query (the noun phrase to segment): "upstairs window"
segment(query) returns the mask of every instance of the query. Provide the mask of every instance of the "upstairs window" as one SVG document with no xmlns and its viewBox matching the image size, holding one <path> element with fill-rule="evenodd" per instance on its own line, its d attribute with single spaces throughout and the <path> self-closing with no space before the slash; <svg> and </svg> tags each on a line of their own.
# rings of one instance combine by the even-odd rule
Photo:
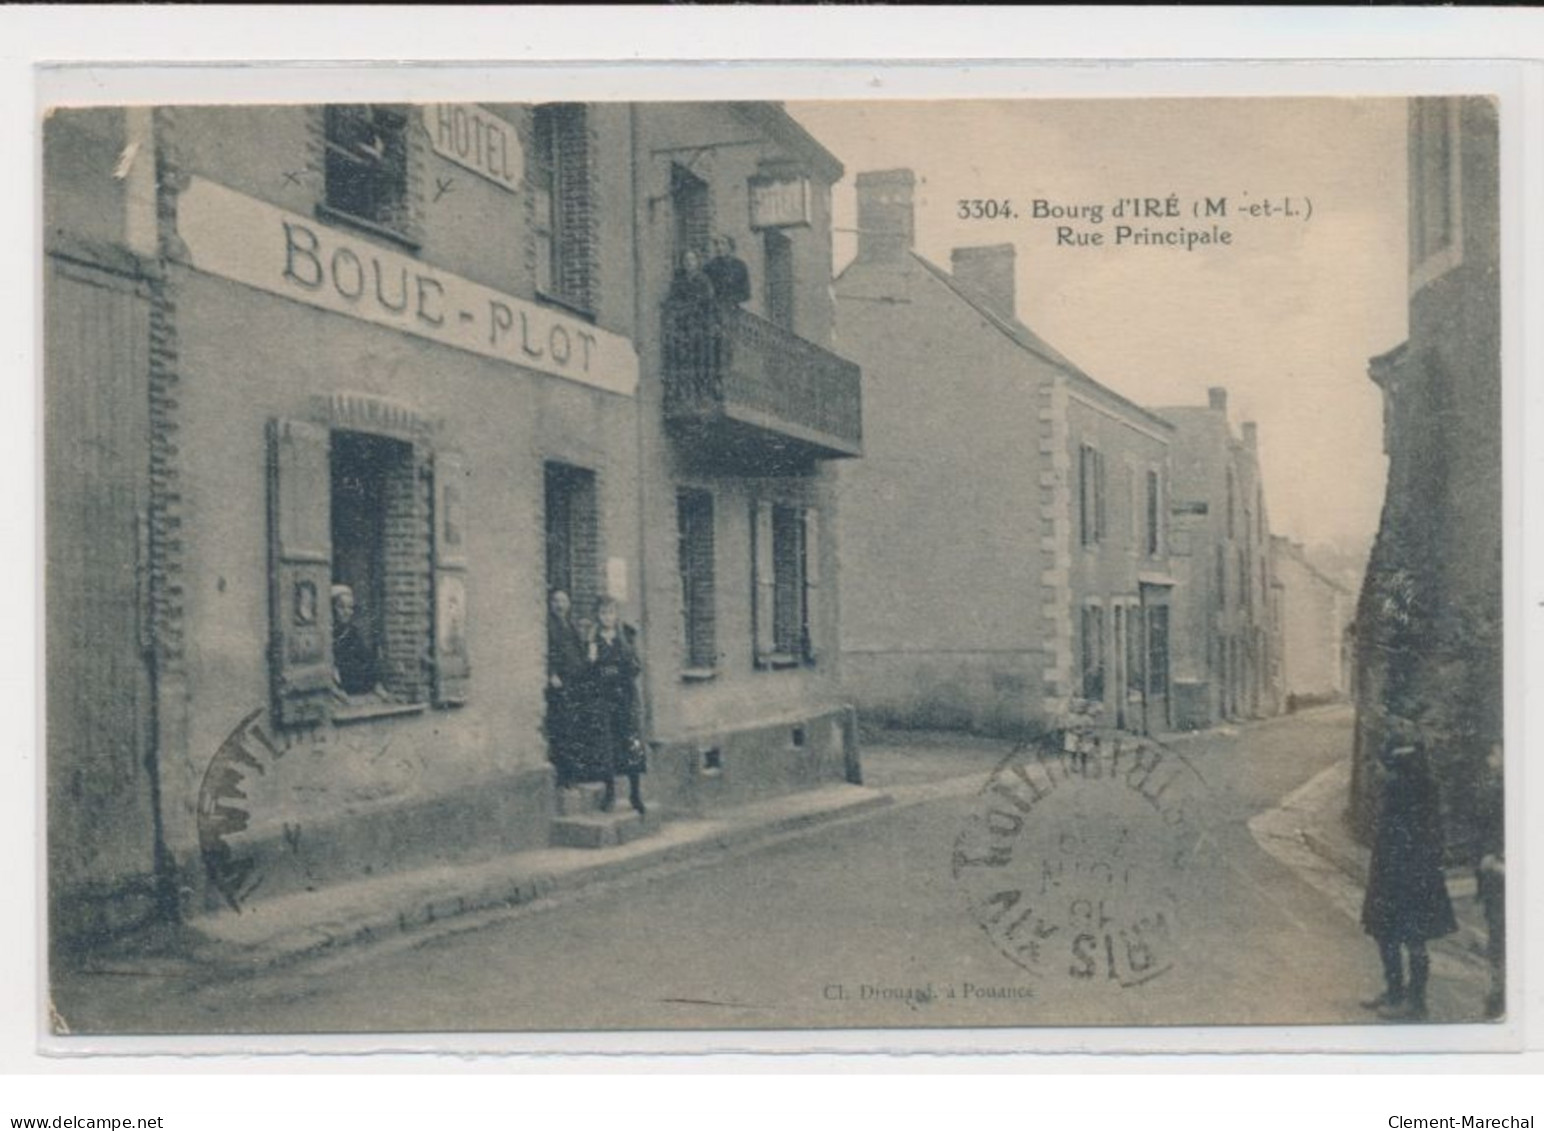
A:
<svg viewBox="0 0 1544 1131">
<path fill-rule="evenodd" d="M 1081 545 L 1094 546 L 1103 541 L 1106 533 L 1106 484 L 1104 454 L 1089 444 L 1081 444 L 1079 455 L 1079 512 Z"/>
<path fill-rule="evenodd" d="M 1410 114 L 1410 162 L 1409 211 L 1411 263 L 1418 266 L 1428 259 L 1453 247 L 1456 233 L 1456 104 L 1453 99 L 1429 97 L 1412 99 Z"/>
<path fill-rule="evenodd" d="M 588 111 L 582 104 L 553 104 L 536 107 L 534 118 L 534 142 L 530 151 L 527 174 L 534 204 L 533 229 L 535 252 L 536 290 L 543 296 L 585 313 L 592 312 L 595 299 L 596 257 L 596 216 L 594 194 L 594 155 L 590 137 Z"/>
<path fill-rule="evenodd" d="M 325 202 L 328 209 L 403 237 L 409 232 L 411 219 L 408 186 L 407 112 L 399 108 L 376 105 L 330 105 L 325 108 Z"/>
<path fill-rule="evenodd" d="M 1161 487 L 1159 473 L 1151 469 L 1146 476 L 1146 552 L 1148 556 L 1159 556 L 1161 549 Z"/>
<path fill-rule="evenodd" d="M 792 331 L 794 326 L 794 273 L 792 241 L 779 231 L 769 229 L 763 234 L 766 281 L 765 291 L 767 319 L 785 329 Z"/>
<path fill-rule="evenodd" d="M 685 252 L 693 251 L 704 264 L 710 255 L 713 230 L 713 215 L 711 193 L 708 183 L 678 163 L 671 166 L 671 203 L 674 222 L 674 243 L 675 267 L 680 267 Z"/>
</svg>

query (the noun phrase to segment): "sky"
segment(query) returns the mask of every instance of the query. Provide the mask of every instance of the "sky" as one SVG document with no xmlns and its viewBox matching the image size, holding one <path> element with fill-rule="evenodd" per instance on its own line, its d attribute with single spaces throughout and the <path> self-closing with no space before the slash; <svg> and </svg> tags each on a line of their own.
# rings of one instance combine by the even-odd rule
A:
<svg viewBox="0 0 1544 1131">
<path fill-rule="evenodd" d="M 833 198 L 837 270 L 855 252 L 853 176 L 866 170 L 910 167 L 917 175 L 916 250 L 945 269 L 953 247 L 997 243 L 1016 245 L 1018 317 L 1094 378 L 1147 407 L 1206 404 L 1208 386 L 1227 386 L 1232 424 L 1256 420 L 1271 528 L 1297 540 L 1364 551 L 1377 528 L 1385 479 L 1381 394 L 1367 376 L 1368 360 L 1403 341 L 1407 320 L 1405 110 L 1402 98 L 1239 98 L 789 103 L 788 110 L 847 166 Z M 1227 229 L 1234 242 L 1187 249 L 1114 243 L 1117 223 L 1136 228 Z M 1185 215 L 1176 219 L 1118 220 L 1109 213 L 1118 198 L 1173 195 Z M 1036 199 L 1057 207 L 1104 204 L 1102 222 L 1033 217 Z M 961 220 L 960 200 L 1008 200 L 1014 217 Z M 1239 206 L 1290 199 L 1301 216 L 1248 216 Z M 1057 227 L 1104 235 L 1101 246 L 1058 246 Z M 1195 202 L 1226 196 L 1227 218 L 1195 219 Z"/>
</svg>

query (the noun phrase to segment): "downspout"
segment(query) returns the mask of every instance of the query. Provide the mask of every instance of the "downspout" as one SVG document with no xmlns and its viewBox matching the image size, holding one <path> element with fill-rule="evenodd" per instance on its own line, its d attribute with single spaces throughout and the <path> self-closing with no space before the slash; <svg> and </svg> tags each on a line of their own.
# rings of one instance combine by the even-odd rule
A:
<svg viewBox="0 0 1544 1131">
<path fill-rule="evenodd" d="M 639 652 L 643 693 L 642 727 L 647 740 L 653 736 L 655 690 L 652 665 L 649 660 L 654 644 L 650 629 L 650 607 L 647 564 L 649 551 L 648 532 L 645 404 L 647 399 L 649 364 L 640 356 L 639 383 L 635 392 L 635 463 L 637 487 L 637 538 L 638 616 L 643 645 Z M 634 319 L 633 333 L 635 348 L 641 347 L 645 339 L 642 233 L 643 213 L 640 204 L 644 197 L 639 159 L 639 127 L 637 102 L 629 102 L 628 107 L 631 189 L 631 246 L 633 273 Z"/>
</svg>

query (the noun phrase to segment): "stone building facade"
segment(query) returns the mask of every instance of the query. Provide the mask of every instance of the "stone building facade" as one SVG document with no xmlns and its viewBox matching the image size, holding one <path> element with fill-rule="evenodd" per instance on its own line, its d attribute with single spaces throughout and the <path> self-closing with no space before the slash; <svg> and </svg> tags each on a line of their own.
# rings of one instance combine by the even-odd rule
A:
<svg viewBox="0 0 1544 1131">
<path fill-rule="evenodd" d="M 865 717 L 895 725 L 1032 733 L 1063 720 L 1079 699 L 1100 705 L 1105 721 L 1137 731 L 1169 728 L 1170 577 L 1169 572 L 1169 423 L 1097 382 L 1016 317 L 1012 245 L 956 249 L 947 271 L 914 252 L 913 175 L 908 169 L 861 173 L 858 178 L 858 255 L 837 280 L 838 338 L 864 369 L 865 459 L 842 466 L 842 656 L 845 684 Z"/>
<path fill-rule="evenodd" d="M 1384 393 L 1384 446 L 1389 462 L 1387 494 L 1357 609 L 1357 726 L 1351 802 L 1353 825 L 1365 835 L 1370 831 L 1377 796 L 1370 767 L 1395 718 L 1414 724 L 1430 747 L 1439 781 L 1450 851 L 1463 856 L 1475 838 L 1477 794 L 1485 759 L 1502 741 L 1502 556 L 1499 190 L 1498 126 L 1495 105 L 1484 98 L 1418 98 L 1409 102 L 1409 248 L 1410 296 L 1408 340 L 1370 362 L 1369 375 Z"/>
<path fill-rule="evenodd" d="M 1174 691 L 1176 727 L 1194 730 L 1220 721 L 1269 716 L 1281 710 L 1281 611 L 1274 596 L 1268 510 L 1258 458 L 1258 429 L 1247 421 L 1236 436 L 1229 421 L 1227 389 L 1213 386 L 1206 407 L 1184 406 L 1158 410 L 1177 430 L 1172 448 L 1173 498 L 1171 512 L 1178 632 L 1183 644 L 1175 659 Z"/>
<path fill-rule="evenodd" d="M 1282 691 L 1288 708 L 1343 700 L 1349 695 L 1351 670 L 1349 653 L 1350 631 L 1355 609 L 1355 594 L 1311 562 L 1302 544 L 1274 534 L 1271 540 L 1272 567 L 1282 602 Z"/>
<path fill-rule="evenodd" d="M 562 587 L 582 610 L 608 592 L 642 633 L 647 736 L 658 744 L 647 790 L 665 808 L 692 809 L 857 776 L 853 728 L 837 691 L 834 509 L 824 460 L 861 451 L 857 371 L 830 352 L 828 187 L 841 168 L 776 106 L 614 105 L 192 107 L 55 111 L 45 122 L 50 896 L 55 940 L 89 941 L 155 919 L 186 919 L 396 871 L 476 860 L 547 845 L 556 793 L 544 738 L 547 593 Z M 777 287 L 793 314 L 767 313 L 768 289 L 729 321 L 740 336 L 715 375 L 718 401 L 676 404 L 659 331 L 679 241 L 699 237 L 686 177 L 706 181 L 725 228 L 751 221 L 777 261 Z M 687 501 L 706 497 L 718 590 L 683 585 Z M 711 648 L 683 657 L 687 592 L 717 629 Z M 835 419 L 807 417 L 809 399 L 841 402 Z M 710 468 L 691 462 L 711 448 L 724 458 Z M 334 611 L 345 586 L 354 614 Z"/>
</svg>

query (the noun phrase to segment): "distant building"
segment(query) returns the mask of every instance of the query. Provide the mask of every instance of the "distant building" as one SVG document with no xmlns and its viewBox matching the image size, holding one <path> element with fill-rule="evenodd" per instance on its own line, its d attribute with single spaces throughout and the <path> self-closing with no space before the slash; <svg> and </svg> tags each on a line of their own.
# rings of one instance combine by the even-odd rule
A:
<svg viewBox="0 0 1544 1131">
<path fill-rule="evenodd" d="M 1416 98 L 1408 103 L 1410 309 L 1408 341 L 1370 362 L 1369 374 L 1384 394 L 1384 447 L 1389 459 L 1388 485 L 1381 521 L 1359 600 L 1357 618 L 1357 733 L 1352 788 L 1352 821 L 1364 835 L 1370 829 L 1377 794 L 1368 765 L 1384 742 L 1391 716 L 1413 721 L 1428 738 L 1441 788 L 1450 850 L 1463 853 L 1473 838 L 1477 783 L 1485 757 L 1502 739 L 1502 559 L 1499 187 L 1497 115 L 1494 104 L 1485 98 Z"/>
<path fill-rule="evenodd" d="M 1013 246 L 957 248 L 947 271 L 914 252 L 913 175 L 908 169 L 858 175 L 858 255 L 837 280 L 838 341 L 864 369 L 865 458 L 841 466 L 842 660 L 845 685 L 865 717 L 896 725 L 1020 733 L 1056 725 L 1079 699 L 1101 705 L 1105 722 L 1138 732 L 1170 727 L 1169 452 L 1173 426 L 1093 379 L 1016 317 Z"/>
<path fill-rule="evenodd" d="M 1265 717 L 1282 709 L 1279 619 L 1273 593 L 1268 512 L 1258 460 L 1258 433 L 1255 423 L 1245 422 L 1238 437 L 1231 431 L 1226 388 L 1213 387 L 1205 407 L 1184 406 L 1157 410 L 1178 430 L 1172 445 L 1173 492 L 1171 545 L 1174 563 L 1176 635 L 1184 643 L 1174 658 L 1175 726 L 1195 730 L 1221 721 Z"/>
<path fill-rule="evenodd" d="M 1349 628 L 1355 609 L 1355 594 L 1310 562 L 1302 545 L 1280 536 L 1272 536 L 1271 545 L 1275 581 L 1281 592 L 1282 688 L 1288 709 L 1343 699 L 1349 694 L 1351 665 L 1347 653 Z"/>
</svg>

